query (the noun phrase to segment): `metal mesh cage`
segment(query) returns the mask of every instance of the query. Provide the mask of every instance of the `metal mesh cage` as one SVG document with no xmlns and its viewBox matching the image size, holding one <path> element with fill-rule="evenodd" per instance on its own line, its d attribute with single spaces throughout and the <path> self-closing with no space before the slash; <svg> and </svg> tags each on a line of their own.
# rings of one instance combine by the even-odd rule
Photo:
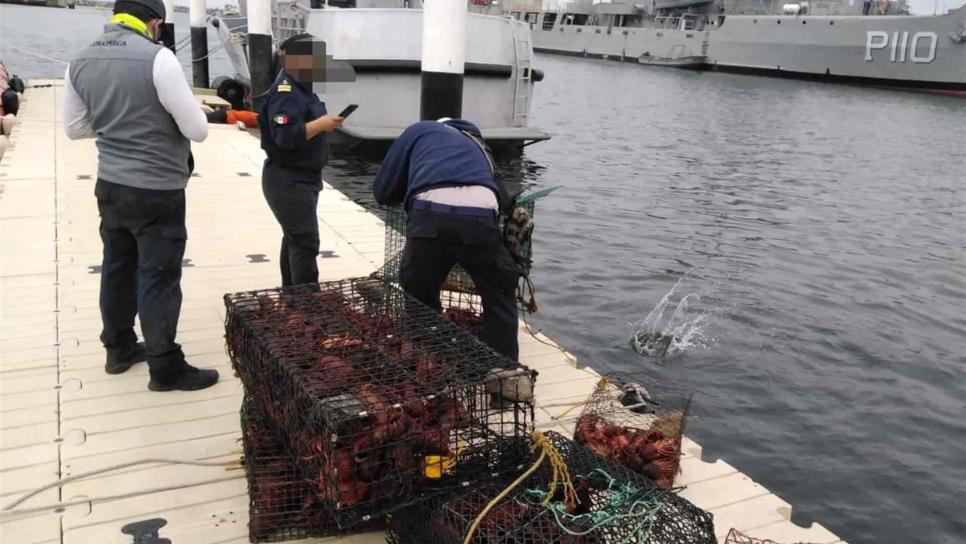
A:
<svg viewBox="0 0 966 544">
<path fill-rule="evenodd" d="M 552 432 L 546 434 L 566 463 L 580 503 L 564 506 L 562 494 L 551 496 L 548 505 L 541 504 L 553 478 L 553 472 L 548 462 L 490 510 L 471 539 L 474 544 L 614 543 L 655 544 L 711 544 L 716 542 L 711 515 L 670 491 L 656 487 L 647 479 L 618 463 L 604 459 L 563 436 Z M 408 508 L 391 516 L 389 542 L 396 544 L 451 544 L 463 542 L 468 530 L 482 510 L 516 478 L 515 474 L 496 478 L 483 487 Z"/>
<path fill-rule="evenodd" d="M 324 508 L 311 484 L 304 479 L 265 418 L 249 398 L 244 398 L 241 409 L 241 423 L 245 470 L 249 494 L 249 538 L 251 542 L 278 542 L 315 537 L 331 536 L 337 533 L 337 526 Z"/>
<path fill-rule="evenodd" d="M 619 462 L 648 478 L 661 488 L 670 488 L 680 470 L 681 446 L 692 394 L 668 384 L 658 384 L 638 378 L 635 382 L 628 382 L 625 377 L 610 376 L 600 381 L 576 423 L 574 434 L 575 440 L 602 456 Z M 613 379 L 621 379 L 626 382 L 622 387 L 614 386 Z"/>
<path fill-rule="evenodd" d="M 473 448 L 506 437 L 528 436 L 533 428 L 533 405 L 504 399 L 498 388 L 504 381 L 487 380 L 490 369 L 514 369 L 535 379 L 535 373 L 495 352 L 466 331 L 386 282 L 370 279 L 356 279 L 313 285 L 226 295 L 226 337 L 233 366 L 258 406 L 262 409 L 295 459 L 304 478 L 314 483 L 322 501 L 339 527 L 349 527 L 454 487 L 467 485 L 505 462 L 506 451 L 491 450 L 492 456 L 466 455 Z"/>
<path fill-rule="evenodd" d="M 729 532 L 723 544 L 781 544 L 773 540 L 767 539 L 760 539 L 748 536 L 732 528 Z M 796 544 L 808 544 L 800 542 Z"/>
<path fill-rule="evenodd" d="M 394 281 L 398 278 L 402 252 L 405 245 L 408 216 L 403 207 L 387 207 L 385 217 L 385 264 L 379 273 L 381 277 Z M 442 306 L 444 310 L 466 301 L 458 294 L 478 295 L 472 279 L 467 271 L 457 264 L 450 272 L 442 288 Z M 534 217 L 536 200 L 550 192 L 546 191 L 521 196 L 516 199 L 516 204 L 526 210 L 530 217 Z M 520 249 L 520 258 L 529 261 L 532 257 L 532 245 L 529 239 Z M 478 301 L 473 309 L 478 317 L 480 311 Z M 501 214 L 501 232 L 504 227 L 504 218 Z"/>
</svg>

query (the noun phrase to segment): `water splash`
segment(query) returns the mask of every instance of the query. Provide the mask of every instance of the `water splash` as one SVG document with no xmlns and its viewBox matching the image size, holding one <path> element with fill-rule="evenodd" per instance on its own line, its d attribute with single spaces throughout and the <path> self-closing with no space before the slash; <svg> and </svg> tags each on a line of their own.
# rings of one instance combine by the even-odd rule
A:
<svg viewBox="0 0 966 544">
<path fill-rule="evenodd" d="M 696 293 L 687 294 L 674 303 L 676 289 L 687 276 L 687 273 L 669 290 L 641 322 L 636 325 L 636 330 L 631 340 L 632 347 L 640 354 L 655 357 L 673 357 L 693 348 L 707 348 L 708 340 L 705 334 L 705 328 L 711 313 L 707 311 L 696 311 L 691 309 L 692 305 L 700 301 L 700 295 Z M 666 311 L 673 305 L 674 309 L 669 318 L 665 319 Z"/>
</svg>

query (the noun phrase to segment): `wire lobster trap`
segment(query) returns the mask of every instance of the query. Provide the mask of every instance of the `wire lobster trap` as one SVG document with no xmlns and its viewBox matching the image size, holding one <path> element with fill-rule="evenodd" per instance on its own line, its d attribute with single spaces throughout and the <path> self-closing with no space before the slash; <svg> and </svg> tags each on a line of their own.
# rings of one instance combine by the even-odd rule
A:
<svg viewBox="0 0 966 544">
<path fill-rule="evenodd" d="M 449 273 L 441 288 L 440 299 L 443 312 L 450 319 L 478 334 L 482 327 L 482 304 L 476 287 L 469 273 L 457 263 Z M 402 206 L 386 207 L 385 222 L 385 264 L 375 275 L 388 281 L 398 281 L 402 253 L 405 246 L 408 215 Z M 536 201 L 552 192 L 556 188 L 549 188 L 517 196 L 514 200 L 514 207 L 523 209 L 532 219 L 535 213 Z M 528 237 L 519 248 L 513 249 L 519 262 L 532 263 L 532 242 Z M 506 226 L 506 217 L 500 214 L 500 227 L 502 233 Z"/>
<path fill-rule="evenodd" d="M 602 543 L 625 544 L 712 544 L 716 542 L 712 516 L 672 492 L 653 485 L 650 481 L 620 464 L 603 458 L 557 433 L 548 432 L 546 436 L 566 465 L 575 495 L 567 499 L 566 487 L 556 479 L 551 463 L 545 461 L 540 468 L 503 498 L 496 500 L 518 475 L 503 475 L 481 487 L 410 507 L 391 516 L 388 541 L 393 544 L 451 544 L 464 542 L 472 529 L 468 542 L 475 544 L 580 544 Z M 481 513 L 489 506 L 490 510 L 480 519 Z"/>
<path fill-rule="evenodd" d="M 614 460 L 645 476 L 661 488 L 670 489 L 680 469 L 683 437 L 691 403 L 691 393 L 669 384 L 661 384 L 639 379 L 631 383 L 628 376 L 612 375 L 600 379 L 575 425 L 574 439 L 603 457 Z M 622 386 L 614 385 L 615 380 L 625 381 Z"/>
<path fill-rule="evenodd" d="M 249 494 L 249 538 L 251 542 L 279 542 L 316 537 L 330 536 L 338 533 L 338 527 L 322 504 L 312 485 L 304 479 L 290 456 L 272 429 L 271 425 L 250 399 L 245 397 L 240 411 L 245 470 Z"/>
<path fill-rule="evenodd" d="M 358 279 L 227 295 L 226 337 L 233 366 L 255 402 L 269 418 L 307 481 L 313 482 L 320 499 L 340 528 L 347 528 L 450 489 L 471 484 L 497 467 L 512 463 L 511 452 L 493 449 L 491 456 L 468 455 L 472 450 L 503 438 L 528 436 L 533 429 L 533 403 L 517 399 L 514 392 L 499 390 L 508 380 L 494 380 L 489 371 L 501 368 L 535 380 L 535 373 L 494 351 L 467 332 L 389 283 L 373 279 Z M 526 448 L 520 447 L 515 455 L 526 456 Z"/>
</svg>

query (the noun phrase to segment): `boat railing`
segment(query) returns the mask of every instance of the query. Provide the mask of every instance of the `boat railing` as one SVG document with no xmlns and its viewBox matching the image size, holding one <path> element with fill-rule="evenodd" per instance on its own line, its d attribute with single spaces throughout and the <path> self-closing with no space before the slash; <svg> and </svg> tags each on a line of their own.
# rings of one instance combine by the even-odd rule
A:
<svg viewBox="0 0 966 544">
<path fill-rule="evenodd" d="M 307 18 L 310 10 L 298 2 L 298 0 L 291 0 L 289 1 L 280 1 L 274 2 L 272 25 L 273 32 L 275 39 L 280 42 L 290 37 L 298 34 L 304 32 L 307 25 Z"/>
<path fill-rule="evenodd" d="M 515 63 L 514 78 L 514 92 L 512 116 L 514 126 L 526 126 L 530 108 L 530 99 L 532 91 L 532 49 L 531 32 L 529 28 L 516 21 L 510 20 L 509 22 L 514 48 L 514 59 Z"/>
<path fill-rule="evenodd" d="M 698 31 L 703 30 L 707 23 L 707 16 L 703 14 L 683 14 L 679 15 L 656 16 L 654 19 L 654 27 L 671 30 Z"/>
</svg>

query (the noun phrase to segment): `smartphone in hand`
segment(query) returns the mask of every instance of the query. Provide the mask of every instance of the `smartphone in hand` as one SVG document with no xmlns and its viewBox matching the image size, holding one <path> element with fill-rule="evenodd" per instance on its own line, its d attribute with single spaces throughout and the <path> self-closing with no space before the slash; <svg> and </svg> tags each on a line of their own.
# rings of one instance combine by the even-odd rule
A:
<svg viewBox="0 0 966 544">
<path fill-rule="evenodd" d="M 339 117 L 346 118 L 354 112 L 358 108 L 358 104 L 351 104 L 348 106 L 338 114 Z"/>
</svg>

